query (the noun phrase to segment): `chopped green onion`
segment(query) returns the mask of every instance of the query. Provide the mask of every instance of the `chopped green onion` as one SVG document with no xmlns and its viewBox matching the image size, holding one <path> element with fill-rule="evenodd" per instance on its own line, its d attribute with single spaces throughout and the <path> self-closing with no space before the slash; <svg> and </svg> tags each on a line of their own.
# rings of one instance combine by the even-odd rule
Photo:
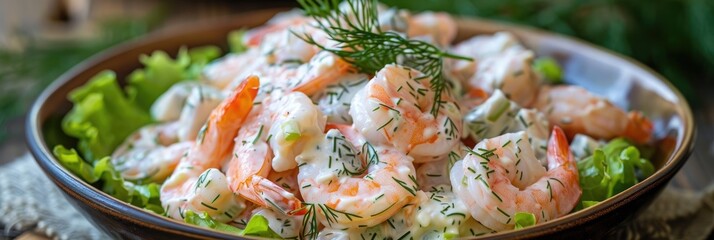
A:
<svg viewBox="0 0 714 240">
<path fill-rule="evenodd" d="M 536 221 L 535 215 L 531 213 L 525 212 L 516 212 L 515 217 L 514 215 L 515 221 L 515 229 L 519 229 L 534 225 L 535 225 Z"/>
<path fill-rule="evenodd" d="M 285 140 L 288 141 L 294 141 L 300 138 L 301 134 L 299 126 L 297 122 L 293 120 L 289 120 L 282 124 L 281 129 L 282 129 L 285 136 Z"/>
<path fill-rule="evenodd" d="M 542 57 L 535 60 L 533 64 L 534 70 L 541 73 L 545 78 L 549 82 L 555 84 L 562 83 L 562 70 L 558 62 L 552 58 L 548 57 Z"/>
<path fill-rule="evenodd" d="M 500 118 L 503 114 L 510 106 L 510 101 L 507 99 L 503 98 L 498 100 L 506 100 L 502 102 L 504 103 L 496 103 L 501 105 L 496 108 L 496 110 L 489 115 L 487 117 L 488 120 L 493 122 Z"/>
</svg>

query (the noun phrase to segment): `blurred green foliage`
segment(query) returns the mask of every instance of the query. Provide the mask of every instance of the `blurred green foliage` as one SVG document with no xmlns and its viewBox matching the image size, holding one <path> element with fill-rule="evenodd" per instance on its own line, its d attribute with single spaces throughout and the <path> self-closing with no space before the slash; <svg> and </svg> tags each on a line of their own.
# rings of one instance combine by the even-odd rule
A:
<svg viewBox="0 0 714 240">
<path fill-rule="evenodd" d="M 154 17 L 129 20 L 121 19 L 102 20 L 99 24 L 97 38 L 82 40 L 68 40 L 60 41 L 40 40 L 27 37 L 24 49 L 12 51 L 0 48 L 0 143 L 7 137 L 8 130 L 6 125 L 7 121 L 18 118 L 28 109 L 30 104 L 45 87 L 67 70 L 93 55 L 118 43 L 147 33 L 151 27 L 157 24 L 159 18 Z"/>
<path fill-rule="evenodd" d="M 556 32 L 574 36 L 630 56 L 648 65 L 665 76 L 682 91 L 692 104 L 697 105 L 696 93 L 691 86 L 711 80 L 714 76 L 714 38 L 714 0 L 660 0 L 652 1 L 630 0 L 408 0 L 381 0 L 388 5 L 419 11 L 444 11 L 463 16 L 475 16 L 528 25 Z"/>
</svg>

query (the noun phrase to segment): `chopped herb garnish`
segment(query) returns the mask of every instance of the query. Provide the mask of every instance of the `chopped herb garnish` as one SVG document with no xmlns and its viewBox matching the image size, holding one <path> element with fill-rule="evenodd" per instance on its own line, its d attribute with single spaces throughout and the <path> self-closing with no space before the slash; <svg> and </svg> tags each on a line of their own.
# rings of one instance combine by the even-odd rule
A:
<svg viewBox="0 0 714 240">
<path fill-rule="evenodd" d="M 346 12 L 340 11 L 339 6 L 336 1 L 328 0 L 298 0 L 307 16 L 311 16 L 317 21 L 317 27 L 326 33 L 329 39 L 338 43 L 341 48 L 336 48 L 323 45 L 314 39 L 314 37 L 306 33 L 302 34 L 294 33 L 309 44 L 314 45 L 324 50 L 329 51 L 355 66 L 362 72 L 371 74 L 378 71 L 388 64 L 399 63 L 419 70 L 430 79 L 431 90 L 435 93 L 431 113 L 436 117 L 441 107 L 443 90 L 449 86 L 443 75 L 443 57 L 467 60 L 472 60 L 469 58 L 450 54 L 441 50 L 437 47 L 426 42 L 407 38 L 398 33 L 389 31 L 383 32 L 379 26 L 377 10 L 377 0 L 347 0 L 348 7 Z"/>
</svg>

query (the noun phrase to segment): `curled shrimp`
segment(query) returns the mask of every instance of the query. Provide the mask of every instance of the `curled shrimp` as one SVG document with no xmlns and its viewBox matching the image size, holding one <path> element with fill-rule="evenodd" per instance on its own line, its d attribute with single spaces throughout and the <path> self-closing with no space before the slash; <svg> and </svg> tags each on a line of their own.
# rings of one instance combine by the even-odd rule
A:
<svg viewBox="0 0 714 240">
<path fill-rule="evenodd" d="M 161 182 L 173 172 L 179 161 L 192 146 L 201 126 L 204 124 L 210 113 L 223 98 L 222 94 L 212 87 L 193 83 L 182 83 L 173 86 L 152 105 L 152 115 L 156 120 L 172 122 L 143 127 L 130 136 L 112 155 L 112 161 L 125 178 L 135 180 L 147 180 L 157 182 Z"/>
<path fill-rule="evenodd" d="M 260 46 L 267 37 L 270 34 L 278 32 L 283 31 L 292 27 L 304 25 L 312 19 L 304 16 L 298 12 L 294 11 L 289 11 L 291 12 L 280 13 L 276 15 L 271 19 L 264 25 L 260 27 L 254 28 L 248 31 L 244 34 L 242 39 L 244 44 L 250 47 L 256 47 Z"/>
<path fill-rule="evenodd" d="M 257 94 L 259 81 L 257 77 L 249 77 L 229 96 L 216 108 L 212 111 L 207 122 L 202 129 L 195 143 L 188 152 L 185 157 L 181 159 L 176 169 L 161 187 L 160 193 L 162 205 L 170 218 L 183 219 L 183 213 L 187 210 L 198 212 L 205 212 L 218 221 L 227 222 L 240 214 L 245 207 L 243 200 L 236 196 L 228 186 L 228 182 L 225 176 L 218 168 L 223 160 L 227 158 L 233 145 L 233 138 L 253 106 L 253 100 Z"/>
<path fill-rule="evenodd" d="M 414 157 L 416 162 L 432 161 L 437 157 L 446 155 L 461 140 L 462 118 L 458 105 L 452 100 L 447 91 L 443 91 L 440 99 L 441 105 L 436 115 L 432 114 L 432 109 L 435 105 L 435 92 L 431 89 L 428 77 L 417 71 L 409 68 L 396 65 L 387 65 L 361 90 L 353 98 L 350 110 L 350 114 L 354 121 L 354 126 L 369 142 L 393 147 Z"/>
<path fill-rule="evenodd" d="M 315 36 L 320 39 L 324 37 L 317 37 L 325 34 L 312 27 L 303 23 L 304 24 L 291 25 L 282 30 L 266 34 L 259 47 L 261 55 L 265 58 L 267 64 L 276 65 L 295 63 L 303 63 L 308 61 L 320 51 L 319 47 L 309 44 L 299 37 L 306 34 L 308 35 Z"/>
<path fill-rule="evenodd" d="M 596 138 L 607 139 L 623 136 L 637 143 L 646 143 L 651 139 L 653 128 L 652 123 L 639 112 L 626 112 L 618 108 L 605 99 L 592 94 L 582 87 L 574 86 L 546 86 L 541 89 L 534 107 L 545 113 L 548 119 L 551 124 L 561 126 L 568 136 L 572 137 L 579 132 Z"/>
<path fill-rule="evenodd" d="M 473 92 L 491 94 L 497 89 L 501 90 L 512 100 L 522 106 L 530 106 L 536 98 L 541 80 L 533 70 L 531 64 L 534 54 L 533 52 L 524 48 L 511 33 L 500 32 L 493 35 L 473 37 L 461 43 L 454 48 L 454 53 L 464 56 L 471 57 L 474 61 L 456 60 L 450 60 L 448 72 L 453 76 L 465 83 L 468 94 Z"/>
<path fill-rule="evenodd" d="M 345 77 L 349 77 L 349 74 L 355 72 L 355 68 L 350 64 L 336 55 L 326 51 L 321 51 L 316 55 L 306 64 L 300 66 L 295 77 L 288 79 L 287 88 L 293 91 L 297 91 L 305 93 L 307 95 L 313 95 L 323 90 L 329 85 L 335 84 Z"/>
<path fill-rule="evenodd" d="M 469 79 L 473 77 L 476 72 L 479 63 L 486 58 L 496 55 L 501 54 L 507 50 L 512 48 L 517 49 L 525 49 L 512 34 L 507 32 L 499 32 L 492 35 L 479 35 L 463 41 L 453 47 L 453 53 L 463 56 L 472 57 L 472 61 L 453 59 L 447 59 L 447 62 L 451 62 L 453 64 L 445 65 L 450 67 L 448 70 L 453 76 L 465 82 Z"/>
<path fill-rule="evenodd" d="M 577 168 L 574 160 L 569 151 L 567 140 L 562 130 L 556 126 L 553 130 L 551 138 L 548 144 L 547 157 L 548 167 L 547 172 L 539 163 L 527 144 L 528 138 L 525 132 L 509 134 L 485 140 L 479 143 L 465 159 L 455 164 L 451 171 L 451 182 L 458 197 L 469 207 L 471 215 L 486 227 L 497 231 L 513 229 L 514 223 L 513 216 L 519 212 L 526 212 L 534 215 L 538 223 L 547 221 L 568 214 L 575 206 L 579 200 L 582 191 L 579 185 Z"/>
<path fill-rule="evenodd" d="M 396 150 L 390 148 L 376 147 L 368 143 L 362 145 L 362 151 L 358 151 L 353 144 L 337 129 L 330 129 L 325 135 L 323 140 L 315 142 L 314 146 L 301 154 L 295 159 L 299 164 L 298 180 L 301 192 L 305 202 L 310 203 L 307 209 L 306 222 L 312 222 L 310 230 L 317 231 L 317 220 L 327 227 L 334 228 L 356 228 L 366 226 L 374 226 L 384 221 L 398 211 L 414 197 L 418 189 L 415 177 L 415 170 L 412 164 L 412 158 Z"/>
<path fill-rule="evenodd" d="M 498 88 L 513 101 L 522 106 L 529 106 L 535 101 L 540 83 L 540 79 L 531 67 L 534 54 L 532 51 L 515 48 L 510 48 L 500 54 L 497 54 L 486 58 L 479 62 L 476 73 L 468 80 L 468 85 L 473 88 L 480 88 L 487 92 L 492 93 Z"/>
<path fill-rule="evenodd" d="M 225 168 L 230 181 L 231 188 L 242 197 L 262 207 L 267 207 L 287 215 L 301 214 L 303 207 L 300 199 L 288 190 L 267 178 L 271 171 L 280 172 L 296 168 L 295 156 L 301 152 L 305 145 L 317 136 L 321 136 L 324 130 L 325 121 L 318 109 L 314 106 L 309 98 L 300 92 L 293 92 L 276 99 L 267 98 L 255 108 L 235 139 L 236 143 L 233 156 Z"/>
<path fill-rule="evenodd" d="M 430 192 L 418 191 L 415 197 L 406 205 L 384 222 L 372 227 L 351 228 L 345 229 L 325 228 L 318 234 L 318 239 L 439 239 L 450 239 L 456 237 L 462 237 L 477 236 L 493 232 L 471 217 L 466 206 L 450 191 L 442 191 Z"/>
<path fill-rule="evenodd" d="M 422 163 L 417 166 L 416 170 L 417 174 L 416 176 L 418 184 L 421 190 L 430 192 L 441 191 L 443 192 L 448 191 L 452 191 L 449 176 L 450 170 L 456 162 L 462 160 L 469 148 L 461 143 L 454 146 L 447 156 L 445 156 L 438 160 Z"/>
<path fill-rule="evenodd" d="M 229 54 L 207 65 L 203 70 L 201 74 L 201 82 L 220 89 L 231 89 L 230 86 L 237 86 L 235 82 L 237 80 L 242 81 L 247 76 L 251 74 L 256 74 L 264 72 L 267 65 L 258 48 L 250 48 L 241 54 Z"/>
<path fill-rule="evenodd" d="M 112 163 L 125 179 L 132 180 L 147 180 L 153 182 L 161 182 L 173 171 L 181 158 L 192 146 L 194 142 L 179 142 L 177 134 L 179 126 L 177 122 L 172 122 L 146 126 L 141 128 L 127 138 L 124 143 L 117 148 L 112 154 Z"/>
<path fill-rule="evenodd" d="M 327 39 L 325 33 L 310 25 L 310 18 L 299 16 L 295 17 L 287 16 L 277 16 L 276 19 L 282 19 L 289 18 L 289 21 L 278 21 L 274 24 L 246 32 L 244 41 L 248 48 L 245 52 L 238 54 L 231 54 L 208 65 L 202 73 L 202 80 L 209 84 L 222 89 L 234 87 L 248 75 L 258 75 L 261 79 L 261 84 L 276 82 L 276 87 L 284 87 L 285 83 L 277 83 L 284 79 L 291 79 L 302 84 L 320 82 L 319 80 L 332 78 L 332 73 L 350 66 L 338 60 L 318 61 L 322 59 L 323 55 L 316 59 L 316 55 L 320 52 L 320 48 L 305 42 L 298 36 L 309 35 L 316 41 L 328 46 Z M 315 86 L 301 86 L 307 90 L 319 89 L 320 83 Z M 311 67 L 316 64 L 320 64 L 316 70 Z M 269 89 L 262 86 L 261 89 Z M 298 83 L 294 83 L 293 88 Z"/>
<path fill-rule="evenodd" d="M 457 27 L 456 23 L 449 14 L 444 13 L 424 12 L 411 17 L 408 21 L 408 26 L 407 35 L 411 38 L 426 38 L 432 42 L 436 43 L 440 46 L 447 46 L 455 39 L 457 32 Z"/>
</svg>

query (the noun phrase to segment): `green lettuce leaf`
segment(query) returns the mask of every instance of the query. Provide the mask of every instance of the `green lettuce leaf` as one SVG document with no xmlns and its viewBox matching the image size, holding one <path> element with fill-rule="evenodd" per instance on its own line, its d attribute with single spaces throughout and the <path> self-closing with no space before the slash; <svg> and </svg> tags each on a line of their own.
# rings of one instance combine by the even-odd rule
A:
<svg viewBox="0 0 714 240">
<path fill-rule="evenodd" d="M 94 161 L 107 156 L 135 130 L 151 122 L 151 118 L 148 112 L 139 108 L 128 99 L 117 83 L 116 76 L 112 71 L 105 71 L 96 75 L 85 85 L 70 92 L 69 98 L 75 105 L 63 119 L 62 128 L 67 135 L 78 139 L 78 148 L 84 158 L 90 161 Z"/>
<path fill-rule="evenodd" d="M 241 235 L 248 236 L 254 236 L 270 238 L 276 238 L 280 240 L 281 236 L 275 232 L 269 227 L 269 223 L 267 219 L 261 215 L 253 215 L 247 224 L 245 229 L 242 231 Z"/>
<path fill-rule="evenodd" d="M 128 82 L 129 86 L 126 87 L 127 91 L 132 98 L 142 109 L 146 110 L 150 109 L 152 103 L 163 93 L 176 83 L 187 79 L 188 75 L 186 71 L 190 64 L 190 58 L 186 49 L 182 48 L 179 52 L 177 57 L 174 61 L 166 52 L 160 51 L 156 51 L 149 55 L 143 55 L 139 58 L 141 62 L 146 68 L 134 70 L 128 77 Z"/>
<path fill-rule="evenodd" d="M 242 230 L 231 225 L 215 221 L 206 213 L 197 214 L 192 211 L 188 210 L 184 212 L 184 221 L 187 223 L 200 226 L 230 233 L 243 236 L 253 236 L 277 239 L 281 239 L 281 236 L 270 229 L 267 219 L 261 215 L 253 215 L 247 224 L 245 229 Z"/>
<path fill-rule="evenodd" d="M 190 210 L 186 210 L 184 213 L 184 221 L 187 223 L 208 228 L 214 229 L 238 235 L 242 235 L 241 234 L 243 230 L 233 226 L 213 220 L 207 213 L 198 214 Z"/>
<path fill-rule="evenodd" d="M 110 71 L 105 71 L 98 74 L 83 86 L 76 89 L 69 94 L 69 98 L 74 104 L 74 108 L 63 118 L 62 129 L 67 135 L 79 139 L 78 148 L 85 159 L 93 161 L 109 155 L 127 137 L 137 129 L 151 122 L 149 108 L 158 97 L 174 84 L 180 81 L 197 78 L 205 65 L 221 55 L 221 50 L 214 46 L 204 46 L 187 50 L 183 47 L 174 61 L 166 52 L 158 51 L 149 56 L 142 56 L 141 61 L 146 67 L 135 71 L 128 77 L 128 85 L 125 92 L 119 87 L 115 74 Z"/>
<path fill-rule="evenodd" d="M 228 35 L 228 41 L 229 47 L 231 52 L 236 54 L 245 52 L 248 48 L 244 43 L 243 39 L 247 31 L 246 29 L 238 29 L 240 30 L 235 30 L 230 32 Z"/>
<path fill-rule="evenodd" d="M 624 139 L 614 139 L 601 149 L 596 149 L 593 155 L 584 159 L 583 161 L 578 162 L 578 168 L 580 176 L 580 185 L 583 191 L 581 199 L 581 207 L 587 207 L 593 205 L 627 189 L 647 177 L 654 173 L 654 167 L 649 160 L 640 157 L 640 151 Z"/>
<path fill-rule="evenodd" d="M 214 46 L 206 46 L 187 50 L 182 48 L 175 60 L 170 58 L 165 52 L 158 51 L 149 56 L 142 56 L 140 60 L 146 67 L 135 71 L 129 76 L 126 92 L 119 87 L 115 73 L 110 71 L 103 71 L 92 78 L 84 85 L 70 92 L 68 97 L 74 106 L 61 122 L 62 131 L 67 135 L 78 139 L 77 147 L 81 156 L 74 150 L 58 145 L 54 148 L 54 153 L 62 165 L 85 181 L 122 201 L 159 213 L 163 212 L 159 199 L 160 185 L 154 184 L 140 185 L 124 180 L 114 168 L 108 156 L 134 131 L 152 122 L 149 112 L 149 108 L 156 98 L 177 82 L 198 77 L 204 66 L 221 55 L 220 49 Z"/>
<path fill-rule="evenodd" d="M 187 70 L 187 79 L 197 79 L 199 78 L 204 67 L 209 63 L 222 55 L 221 49 L 215 46 L 209 46 L 205 46 L 192 48 L 188 50 L 188 54 L 191 61 L 191 64 Z"/>
<path fill-rule="evenodd" d="M 198 78 L 203 68 L 207 64 L 221 55 L 221 49 L 215 46 L 204 46 L 190 49 L 182 48 L 178 52 L 176 59 L 172 59 L 166 52 L 160 51 L 156 51 L 149 55 L 141 55 L 140 60 L 144 67 L 143 69 L 137 69 L 128 76 L 128 86 L 125 88 L 131 97 L 141 109 L 148 111 L 155 100 L 173 85 L 181 81 L 188 80 L 194 80 Z"/>
<path fill-rule="evenodd" d="M 563 79 L 562 78 L 563 73 L 561 68 L 557 61 L 549 57 L 542 57 L 537 59 L 533 63 L 533 69 L 536 71 L 541 73 L 545 78 L 545 80 L 551 83 L 562 83 Z"/>
<path fill-rule="evenodd" d="M 161 206 L 159 195 L 160 186 L 156 183 L 152 183 L 144 185 L 137 185 L 124 180 L 111 164 L 109 157 L 105 157 L 95 162 L 93 166 L 81 158 L 75 149 L 68 149 L 61 145 L 54 146 L 53 152 L 61 164 L 66 168 L 86 182 L 99 187 L 106 193 L 120 200 L 131 204 L 135 206 L 149 210 L 159 214 L 163 214 L 163 209 Z"/>
<path fill-rule="evenodd" d="M 515 216 L 514 217 L 515 229 L 519 229 L 535 225 L 536 221 L 535 215 L 531 213 L 525 212 L 516 212 Z"/>
</svg>

